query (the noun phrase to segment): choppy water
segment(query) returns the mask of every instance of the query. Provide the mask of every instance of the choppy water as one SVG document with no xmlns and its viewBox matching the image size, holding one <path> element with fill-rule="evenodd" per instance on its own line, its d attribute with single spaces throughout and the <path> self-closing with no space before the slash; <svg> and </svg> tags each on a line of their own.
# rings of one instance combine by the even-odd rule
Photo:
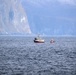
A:
<svg viewBox="0 0 76 75">
<path fill-rule="evenodd" d="M 33 42 L 33 38 L 23 37 L 0 37 L 0 75 L 76 75 L 76 38 L 54 38 L 56 42 L 52 44 L 48 41 L 50 41 L 50 38 L 43 38 L 45 39 L 45 43 L 41 44 L 41 43 L 39 44 L 38 42 L 38 44 Z"/>
</svg>

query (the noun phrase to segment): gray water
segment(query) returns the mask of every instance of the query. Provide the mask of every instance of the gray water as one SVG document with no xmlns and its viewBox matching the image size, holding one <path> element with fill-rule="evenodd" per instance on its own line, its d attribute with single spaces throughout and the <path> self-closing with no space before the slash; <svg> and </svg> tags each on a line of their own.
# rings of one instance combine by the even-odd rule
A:
<svg viewBox="0 0 76 75">
<path fill-rule="evenodd" d="M 71 37 L 67 38 L 53 38 L 55 39 L 55 43 L 50 43 L 50 39 L 52 38 L 47 37 L 49 38 L 43 38 L 45 39 L 45 43 L 34 43 L 33 40 L 35 38 L 31 37 L 27 38 L 29 37 L 0 37 L 0 75 L 76 75 L 76 38 L 72 37 L 71 39 Z"/>
</svg>

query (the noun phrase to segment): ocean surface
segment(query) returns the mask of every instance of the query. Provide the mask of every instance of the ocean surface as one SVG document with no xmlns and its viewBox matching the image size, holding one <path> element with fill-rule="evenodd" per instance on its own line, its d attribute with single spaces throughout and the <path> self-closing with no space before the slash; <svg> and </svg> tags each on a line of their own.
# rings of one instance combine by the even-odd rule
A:
<svg viewBox="0 0 76 75">
<path fill-rule="evenodd" d="M 53 37 L 43 37 L 44 40 L 45 38 L 45 43 L 34 43 L 34 41 L 33 43 L 34 37 L 21 37 L 15 36 L 17 37 L 8 36 L 10 37 L 6 36 L 0 36 L 0 75 L 76 75 L 76 37 L 61 37 L 53 38 L 55 41 L 55 43 L 50 43 L 50 39 Z"/>
</svg>

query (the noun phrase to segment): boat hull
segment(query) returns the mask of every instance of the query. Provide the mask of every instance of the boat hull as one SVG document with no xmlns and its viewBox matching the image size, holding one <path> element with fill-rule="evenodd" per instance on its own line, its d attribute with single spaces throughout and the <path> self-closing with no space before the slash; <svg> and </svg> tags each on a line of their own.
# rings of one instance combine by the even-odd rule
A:
<svg viewBox="0 0 76 75">
<path fill-rule="evenodd" d="M 44 43 L 44 40 L 34 40 L 35 43 Z"/>
</svg>

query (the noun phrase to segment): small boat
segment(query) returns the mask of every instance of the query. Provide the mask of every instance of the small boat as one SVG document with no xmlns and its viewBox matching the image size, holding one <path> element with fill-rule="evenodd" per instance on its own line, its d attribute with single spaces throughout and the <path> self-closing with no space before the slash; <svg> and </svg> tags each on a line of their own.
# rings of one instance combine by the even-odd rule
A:
<svg viewBox="0 0 76 75">
<path fill-rule="evenodd" d="M 36 43 L 44 43 L 44 42 L 43 38 L 42 40 L 39 36 L 35 38 L 34 41 Z"/>
<path fill-rule="evenodd" d="M 54 43 L 56 41 L 53 39 L 51 39 L 50 43 Z"/>
</svg>

